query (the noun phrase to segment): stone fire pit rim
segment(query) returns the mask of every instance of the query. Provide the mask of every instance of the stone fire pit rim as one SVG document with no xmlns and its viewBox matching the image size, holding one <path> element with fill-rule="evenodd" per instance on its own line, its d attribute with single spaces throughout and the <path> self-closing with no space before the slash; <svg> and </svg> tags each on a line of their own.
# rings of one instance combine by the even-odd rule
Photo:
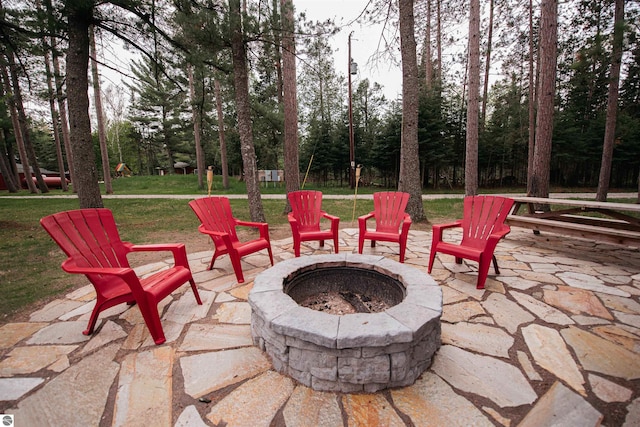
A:
<svg viewBox="0 0 640 427">
<path fill-rule="evenodd" d="M 271 328 L 274 332 L 333 349 L 342 349 L 366 346 L 382 347 L 394 344 L 410 342 L 424 335 L 423 326 L 431 319 L 442 316 L 442 291 L 433 279 L 416 268 L 390 260 L 382 256 L 345 253 L 346 254 L 314 255 L 290 259 L 279 263 L 258 275 L 249 294 L 249 304 Z M 347 265 L 351 267 L 370 268 L 396 278 L 405 286 L 406 294 L 402 302 L 380 313 L 358 313 L 339 316 L 321 312 L 299 306 L 283 289 L 284 279 L 301 270 Z"/>
</svg>

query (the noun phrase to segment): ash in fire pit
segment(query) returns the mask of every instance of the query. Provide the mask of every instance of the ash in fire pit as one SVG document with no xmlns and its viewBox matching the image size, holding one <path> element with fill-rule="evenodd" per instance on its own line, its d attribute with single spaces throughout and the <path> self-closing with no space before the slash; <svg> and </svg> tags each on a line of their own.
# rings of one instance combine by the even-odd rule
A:
<svg viewBox="0 0 640 427">
<path fill-rule="evenodd" d="M 358 313 L 374 313 L 381 312 L 400 303 L 405 295 L 404 287 L 398 280 L 374 270 L 361 268 L 335 266 L 330 268 L 320 268 L 295 275 L 284 283 L 284 291 L 300 305 L 315 310 L 338 315 Z"/>
<path fill-rule="evenodd" d="M 390 305 L 381 299 L 351 292 L 344 291 L 342 292 L 321 292 L 316 295 L 310 296 L 299 302 L 299 305 L 318 311 L 338 315 L 358 313 L 367 313 L 378 312 L 386 310 Z"/>
<path fill-rule="evenodd" d="M 442 311 L 442 290 L 430 276 L 412 267 L 378 256 L 350 254 L 305 256 L 280 262 L 257 276 L 248 299 L 252 309 L 251 329 L 254 343 L 270 356 L 274 369 L 316 390 L 348 392 L 373 392 L 386 388 L 410 385 L 431 365 L 432 357 L 440 346 L 440 318 Z M 321 303 L 324 293 L 332 296 L 353 295 L 365 306 L 372 294 L 380 297 L 388 307 L 376 312 L 356 312 L 352 314 L 312 310 L 297 303 L 309 299 L 337 310 L 338 304 L 331 302 Z"/>
</svg>

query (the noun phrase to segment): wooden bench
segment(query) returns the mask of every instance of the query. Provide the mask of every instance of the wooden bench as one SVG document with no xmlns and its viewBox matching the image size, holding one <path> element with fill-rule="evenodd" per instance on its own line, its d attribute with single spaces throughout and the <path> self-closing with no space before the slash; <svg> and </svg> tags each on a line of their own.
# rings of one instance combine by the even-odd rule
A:
<svg viewBox="0 0 640 427">
<path fill-rule="evenodd" d="M 538 234 L 543 231 L 595 240 L 628 246 L 640 247 L 640 217 L 634 216 L 627 213 L 640 215 L 640 204 L 603 202 L 583 200 L 525 197 L 513 197 L 514 205 L 506 220 L 507 225 L 533 229 L 534 233 Z M 598 216 L 587 216 L 591 213 L 598 213 Z"/>
</svg>

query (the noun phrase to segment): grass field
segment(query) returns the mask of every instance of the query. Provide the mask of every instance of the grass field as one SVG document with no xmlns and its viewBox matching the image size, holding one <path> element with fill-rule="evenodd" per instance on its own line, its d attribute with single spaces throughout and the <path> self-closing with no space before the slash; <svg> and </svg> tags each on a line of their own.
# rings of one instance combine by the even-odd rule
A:
<svg viewBox="0 0 640 427">
<path fill-rule="evenodd" d="M 39 224 L 39 219 L 49 214 L 80 207 L 72 192 L 53 190 L 42 198 L 23 191 L 19 193 L 20 198 L 3 197 L 12 195 L 5 191 L 0 192 L 0 288 L 3 292 L 3 302 L 0 306 L 0 324 L 10 318 L 87 282 L 83 276 L 68 275 L 59 267 L 65 256 Z M 185 242 L 189 251 L 211 249 L 208 238 L 197 232 L 198 220 L 188 206 L 188 199 L 105 199 L 103 205 L 113 211 L 123 239 L 137 244 L 154 243 Z M 195 197 L 205 195 L 207 191 L 198 188 L 197 177 L 193 175 L 173 175 L 120 178 L 112 181 L 115 195 L 191 195 Z M 427 222 L 413 224 L 412 228 L 430 230 L 430 224 L 458 218 L 462 216 L 462 200 L 457 198 L 424 201 Z M 284 200 L 263 199 L 263 208 L 273 236 L 290 236 L 290 230 L 284 212 Z M 354 215 L 354 200 L 350 198 L 346 200 L 325 199 L 322 206 L 326 211 L 341 218 L 341 228 L 358 226 L 351 220 Z M 216 176 L 211 195 L 246 194 L 245 184 L 230 177 L 230 189 L 222 191 L 221 176 Z M 231 204 L 235 217 L 250 221 L 247 200 L 232 199 Z M 308 184 L 305 189 L 319 189 L 326 194 L 352 195 L 354 191 L 346 187 L 318 187 Z M 356 199 L 355 218 L 373 209 L 372 200 Z M 285 194 L 284 186 L 271 184 L 261 186 L 262 194 Z M 378 187 L 358 188 L 358 195 L 385 190 Z M 55 197 L 60 195 L 72 196 L 68 198 Z M 521 193 L 524 189 L 510 189 Z M 511 191 L 501 188 L 505 194 Z"/>
<path fill-rule="evenodd" d="M 3 302 L 0 306 L 0 324 L 8 321 L 11 317 L 88 282 L 84 277 L 66 274 L 59 266 L 66 257 L 39 224 L 40 218 L 55 212 L 79 208 L 78 199 L 50 197 L 69 193 L 53 190 L 48 197 L 36 198 L 24 191 L 21 198 L 0 198 L 0 288 L 3 292 Z M 186 242 L 188 252 L 193 252 L 193 247 L 210 249 L 208 238 L 197 232 L 198 220 L 188 206 L 188 199 L 141 199 L 104 199 L 104 206 L 113 211 L 123 239 L 135 243 Z M 114 181 L 115 194 L 201 194 L 193 185 L 194 177 L 174 176 L 152 179 L 148 177 L 122 178 Z M 435 222 L 460 216 L 462 209 L 461 199 L 442 199 L 424 203 L 427 219 Z M 273 234 L 288 236 L 290 231 L 284 210 L 284 200 L 262 200 L 266 219 Z M 326 211 L 341 217 L 341 227 L 358 226 L 351 222 L 354 210 L 354 199 L 344 200 L 325 199 L 322 206 Z M 250 220 L 247 200 L 232 199 L 231 204 L 235 216 L 241 219 Z M 357 199 L 355 216 L 363 215 L 373 209 L 371 200 Z M 427 222 L 412 227 L 427 229 Z M 279 188 L 279 193 L 284 193 L 284 188 Z"/>
</svg>

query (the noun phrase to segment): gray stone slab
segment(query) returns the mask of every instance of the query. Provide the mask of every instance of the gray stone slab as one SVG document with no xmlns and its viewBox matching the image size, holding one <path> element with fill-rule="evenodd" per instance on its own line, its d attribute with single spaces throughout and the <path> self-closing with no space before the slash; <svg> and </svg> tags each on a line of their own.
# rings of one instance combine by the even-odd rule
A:
<svg viewBox="0 0 640 427">
<path fill-rule="evenodd" d="M 73 310 L 84 305 L 84 302 L 65 299 L 56 299 L 46 305 L 41 309 L 32 313 L 29 320 L 33 322 L 48 321 L 52 321 L 72 310 Z"/>
<path fill-rule="evenodd" d="M 591 275 L 583 273 L 571 272 L 563 272 L 556 275 L 570 286 L 578 288 L 585 289 L 606 294 L 615 295 L 625 297 L 630 297 L 629 293 L 615 287 L 607 285 L 600 279 Z"/>
<path fill-rule="evenodd" d="M 244 347 L 252 345 L 251 329 L 250 325 L 232 325 L 191 324 L 182 342 L 179 347 L 179 351 L 193 351 L 214 350 L 229 349 L 239 347 Z"/>
<path fill-rule="evenodd" d="M 396 407 L 410 418 L 414 426 L 439 426 L 466 427 L 470 426 L 485 427 L 493 426 L 492 422 L 478 409 L 470 402 L 463 397 L 455 393 L 453 389 L 444 381 L 436 375 L 430 372 L 426 372 L 412 386 L 391 390 L 391 396 Z"/>
<path fill-rule="evenodd" d="M 386 346 L 394 343 L 403 342 L 410 342 L 412 339 L 412 331 L 407 327 L 386 313 L 382 312 L 380 313 L 370 313 L 364 314 L 360 313 L 344 315 L 340 317 L 337 339 L 337 348 L 341 349 L 343 348 L 381 346 Z"/>
<path fill-rule="evenodd" d="M 491 400 L 501 407 L 513 407 L 532 403 L 537 399 L 537 395 L 519 369 L 507 363 L 489 356 L 477 355 L 450 345 L 446 345 L 441 347 L 434 359 L 432 370 L 455 388 L 485 397 Z"/>
<path fill-rule="evenodd" d="M 533 408 L 518 425 L 518 427 L 576 427 L 599 426 L 603 418 L 602 414 L 590 405 L 586 400 L 576 393 L 559 382 L 556 382 L 539 400 Z"/>
<path fill-rule="evenodd" d="M 225 302 L 218 307 L 213 317 L 222 323 L 239 324 L 251 324 L 251 307 L 245 302 Z"/>
<path fill-rule="evenodd" d="M 548 323 L 552 323 L 560 325 L 568 325 L 576 323 L 572 319 L 561 311 L 529 295 L 519 292 L 511 292 L 511 295 L 516 299 L 518 303 L 541 319 Z"/>
<path fill-rule="evenodd" d="M 286 427 L 304 427 L 308 426 L 329 427 L 342 426 L 343 424 L 341 411 L 337 400 L 337 396 L 333 393 L 315 391 L 307 387 L 301 386 L 297 386 L 294 390 L 286 404 L 283 411 Z"/>
<path fill-rule="evenodd" d="M 194 295 L 190 287 L 182 296 L 171 304 L 166 312 L 162 317 L 163 320 L 169 320 L 176 323 L 184 324 L 197 321 L 205 318 L 215 298 L 215 293 L 211 291 L 199 290 L 199 294 L 203 305 L 198 305 Z"/>
<path fill-rule="evenodd" d="M 28 426 L 70 425 L 72 419 L 73 425 L 82 426 L 96 426 L 100 424 L 109 392 L 119 370 L 119 365 L 113 360 L 120 346 L 114 344 L 84 358 L 61 374 L 47 383 L 40 389 L 20 402 L 17 409 L 7 411 L 15 416 L 21 425 Z"/>
<path fill-rule="evenodd" d="M 180 364 L 184 379 L 185 392 L 191 396 L 197 398 L 211 392 L 254 376 L 269 369 L 271 365 L 269 361 L 260 350 L 254 347 L 205 353 L 181 357 Z"/>
<path fill-rule="evenodd" d="M 86 323 L 81 321 L 67 321 L 52 324 L 34 333 L 27 343 L 40 345 L 45 344 L 73 344 L 87 341 L 91 338 L 82 334 L 82 333 L 86 328 Z"/>
<path fill-rule="evenodd" d="M 446 323 L 442 324 L 442 342 L 485 354 L 509 359 L 509 349 L 514 345 L 514 338 L 501 329 L 486 325 L 460 322 L 455 324 L 450 324 Z"/>
<path fill-rule="evenodd" d="M 155 426 L 170 426 L 172 421 L 172 377 L 174 356 L 175 350 L 168 346 L 160 346 L 148 351 L 130 354 L 122 361 L 118 384 L 118 390 L 114 407 L 112 426 L 146 426 L 152 419 Z"/>
<path fill-rule="evenodd" d="M 45 378 L 31 377 L 33 378 L 25 377 L 19 377 L 15 378 L 0 378 L 0 401 L 11 401 L 19 399 L 25 394 L 29 392 L 45 381 Z"/>
<path fill-rule="evenodd" d="M 579 366 L 577 365 L 560 334 L 554 329 L 536 324 L 532 324 L 522 328 L 522 334 L 533 358 L 538 365 L 550 372 L 555 376 L 563 380 L 582 395 L 586 394 L 584 386 L 585 380 Z"/>
<path fill-rule="evenodd" d="M 74 345 L 44 345 L 40 346 L 32 346 L 14 347 L 0 363 L 0 377 L 8 377 L 20 374 L 30 374 L 57 363 L 63 360 L 67 360 L 67 356 L 78 347 Z"/>
<path fill-rule="evenodd" d="M 341 316 L 332 315 L 296 305 L 270 321 L 274 332 L 289 336 L 318 345 L 330 348 L 337 348 L 337 344 L 339 324 L 341 320 Z"/>
<path fill-rule="evenodd" d="M 194 405 L 188 405 L 182 412 L 173 427 L 207 427 L 207 425 L 202 419 L 198 411 Z"/>
<path fill-rule="evenodd" d="M 506 329 L 509 333 L 514 334 L 518 329 L 520 325 L 528 323 L 536 319 L 535 317 L 516 303 L 507 299 L 504 295 L 492 293 L 486 300 L 481 303 L 485 310 L 487 310 L 492 316 L 496 323 Z"/>
<path fill-rule="evenodd" d="M 561 331 L 562 336 L 565 340 L 572 348 L 581 364 L 584 369 L 624 379 L 631 380 L 640 378 L 640 358 L 638 354 L 599 336 L 575 327 L 571 327 Z"/>
<path fill-rule="evenodd" d="M 622 427 L 637 427 L 640 419 L 640 398 L 637 398 L 627 406 L 627 415 L 624 423 Z"/>
<path fill-rule="evenodd" d="M 216 425 L 236 426 L 269 427 L 277 412 L 287 400 L 293 391 L 294 385 L 291 379 L 271 371 L 267 371 L 258 377 L 248 381 L 233 391 L 214 406 L 207 416 L 208 421 Z"/>
</svg>

